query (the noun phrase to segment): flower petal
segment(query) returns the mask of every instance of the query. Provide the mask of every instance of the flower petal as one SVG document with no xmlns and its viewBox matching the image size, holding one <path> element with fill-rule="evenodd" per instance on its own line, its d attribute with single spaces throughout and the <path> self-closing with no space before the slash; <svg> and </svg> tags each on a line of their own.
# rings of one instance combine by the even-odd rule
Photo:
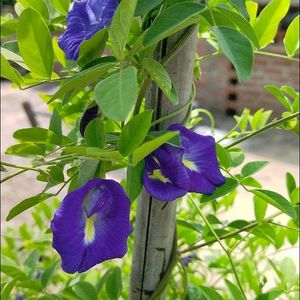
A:
<svg viewBox="0 0 300 300">
<path fill-rule="evenodd" d="M 215 141 L 213 137 L 200 135 L 188 129 L 181 125 L 170 125 L 169 130 L 180 131 L 181 145 L 184 149 L 183 160 L 186 166 L 187 171 L 190 177 L 190 183 L 189 192 L 196 192 L 204 194 L 212 194 L 217 187 L 225 183 L 226 179 L 220 171 L 220 168 L 218 164 L 215 147 Z"/>
<path fill-rule="evenodd" d="M 82 42 L 90 38 L 97 32 L 106 26 L 111 20 L 116 9 L 118 5 L 118 0 L 75 0 L 73 6 L 68 15 L 67 20 L 67 28 L 64 33 L 60 36 L 59 41 L 59 45 L 66 54 L 66 58 L 72 60 L 77 60 L 79 55 L 80 46 Z"/>
<path fill-rule="evenodd" d="M 92 179 L 82 187 L 71 192 L 65 197 L 55 214 L 51 224 L 51 228 L 53 232 L 53 246 L 62 257 L 62 269 L 68 273 L 83 272 L 101 262 L 110 259 L 123 257 L 127 251 L 127 239 L 132 229 L 129 221 L 130 205 L 129 200 L 121 186 L 116 182 L 112 180 Z"/>
<path fill-rule="evenodd" d="M 183 149 L 166 144 L 156 150 L 145 159 L 145 168 L 143 178 L 145 188 L 150 195 L 155 198 L 162 201 L 172 201 L 186 194 L 189 186 L 189 177 L 182 162 Z"/>
</svg>

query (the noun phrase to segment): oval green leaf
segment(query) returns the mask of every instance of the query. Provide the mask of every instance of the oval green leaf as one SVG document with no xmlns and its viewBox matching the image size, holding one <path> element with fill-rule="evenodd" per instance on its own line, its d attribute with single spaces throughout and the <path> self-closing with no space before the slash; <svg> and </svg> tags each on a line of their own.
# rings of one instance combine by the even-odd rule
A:
<svg viewBox="0 0 300 300">
<path fill-rule="evenodd" d="M 39 13 L 29 7 L 21 13 L 18 25 L 17 31 L 18 43 L 20 51 L 25 63 L 30 69 L 34 73 L 38 75 L 43 78 L 50 78 L 52 73 L 54 58 L 51 35 L 47 25 Z"/>
<path fill-rule="evenodd" d="M 121 121 L 125 120 L 132 109 L 136 101 L 138 93 L 137 74 L 137 69 L 134 67 L 128 67 L 110 76 L 99 82 L 95 88 L 95 101 L 99 106 L 103 114 L 108 118 L 112 120 Z"/>
</svg>

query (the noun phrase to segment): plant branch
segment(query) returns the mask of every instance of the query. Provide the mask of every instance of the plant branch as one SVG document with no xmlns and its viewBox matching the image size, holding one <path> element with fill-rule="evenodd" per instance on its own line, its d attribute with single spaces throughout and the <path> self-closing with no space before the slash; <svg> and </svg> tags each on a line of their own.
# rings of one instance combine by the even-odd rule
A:
<svg viewBox="0 0 300 300">
<path fill-rule="evenodd" d="M 214 236 L 216 240 L 219 244 L 227 256 L 231 266 L 233 272 L 237 283 L 241 291 L 245 298 L 246 300 L 246 296 L 243 289 L 240 281 L 234 264 L 230 253 L 223 244 L 221 240 L 217 234 L 216 233 L 214 229 L 205 216 L 202 211 L 196 204 L 191 196 L 190 195 L 188 196 L 193 205 L 200 215 L 210 230 Z"/>
<path fill-rule="evenodd" d="M 10 179 L 14 177 L 18 176 L 18 175 L 28 171 L 29 170 L 23 169 L 20 170 L 0 180 L 0 184 L 1 184 Z"/>
<path fill-rule="evenodd" d="M 241 138 L 226 146 L 225 147 L 226 149 L 230 148 L 247 140 L 266 131 L 279 125 L 289 120 L 299 117 L 300 113 L 298 112 L 296 113 L 294 113 L 289 116 L 272 122 L 262 128 L 251 133 Z"/>
<path fill-rule="evenodd" d="M 287 60 L 299 62 L 299 59 L 291 57 L 288 56 L 275 53 L 259 51 L 255 51 L 256 56 L 257 55 L 266 56 L 282 59 L 286 59 Z"/>
<path fill-rule="evenodd" d="M 262 221 L 260 222 L 256 221 L 245 226 L 239 229 L 229 233 L 223 235 L 218 238 L 221 240 L 222 240 L 233 237 L 238 234 L 252 229 L 259 226 L 264 223 L 269 222 L 276 217 L 284 213 L 280 212 L 278 212 L 268 217 Z M 217 243 L 217 239 L 216 239 L 203 243 L 197 245 L 197 244 L 186 249 L 179 251 L 180 256 L 181 255 L 188 252 L 194 251 L 201 248 L 214 244 L 216 241 Z"/>
</svg>

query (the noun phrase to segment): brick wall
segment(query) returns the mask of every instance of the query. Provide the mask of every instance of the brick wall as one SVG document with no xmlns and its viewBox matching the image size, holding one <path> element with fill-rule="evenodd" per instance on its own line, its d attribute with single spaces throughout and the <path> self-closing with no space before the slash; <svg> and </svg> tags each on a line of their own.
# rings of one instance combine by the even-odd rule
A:
<svg viewBox="0 0 300 300">
<path fill-rule="evenodd" d="M 249 81 L 245 83 L 239 83 L 236 78 L 236 74 L 230 62 L 223 56 L 219 56 L 206 60 L 201 63 L 201 70 L 202 74 L 200 80 L 196 82 L 198 104 L 203 107 L 212 110 L 222 111 L 231 114 L 240 113 L 246 107 L 250 108 L 252 113 L 262 107 L 273 110 L 276 115 L 281 113 L 283 110 L 281 106 L 270 93 L 264 90 L 264 85 L 271 84 L 279 86 L 286 85 L 290 85 L 299 91 L 299 66 L 298 62 L 264 56 L 256 56 L 254 66 L 253 73 Z M 206 43 L 200 42 L 198 46 L 198 52 L 200 56 L 206 55 L 215 51 Z M 285 54 L 282 42 L 278 42 L 263 50 L 281 54 Z M 283 33 L 279 33 L 279 40 L 282 40 Z"/>
</svg>

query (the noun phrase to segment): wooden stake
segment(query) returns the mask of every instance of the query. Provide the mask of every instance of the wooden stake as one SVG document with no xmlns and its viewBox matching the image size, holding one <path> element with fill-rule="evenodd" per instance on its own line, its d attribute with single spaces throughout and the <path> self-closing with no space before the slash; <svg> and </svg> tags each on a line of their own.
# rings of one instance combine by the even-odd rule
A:
<svg viewBox="0 0 300 300">
<path fill-rule="evenodd" d="M 168 203 L 156 200 L 144 191 L 138 200 L 138 204 L 134 234 L 134 246 L 129 297 L 130 300 L 139 300 L 150 299 L 162 278 L 163 278 L 170 263 L 174 241 L 176 226 L 176 200 Z M 179 95 L 179 105 L 173 106 L 170 102 L 156 86 L 152 86 L 147 97 L 147 107 L 155 110 L 155 118 L 158 119 L 175 111 L 188 102 L 191 94 L 193 80 L 194 58 L 196 48 L 197 32 L 195 30 L 179 52 L 167 63 L 166 68 Z M 174 47 L 181 38 L 185 31 L 181 31 L 162 42 L 158 55 L 158 59 L 163 59 Z M 158 130 L 166 129 L 170 124 L 182 123 L 185 119 L 188 113 L 189 107 L 187 106 L 186 110 L 165 122 L 157 125 L 155 129 Z M 164 300 L 164 294 L 159 298 Z"/>
</svg>

